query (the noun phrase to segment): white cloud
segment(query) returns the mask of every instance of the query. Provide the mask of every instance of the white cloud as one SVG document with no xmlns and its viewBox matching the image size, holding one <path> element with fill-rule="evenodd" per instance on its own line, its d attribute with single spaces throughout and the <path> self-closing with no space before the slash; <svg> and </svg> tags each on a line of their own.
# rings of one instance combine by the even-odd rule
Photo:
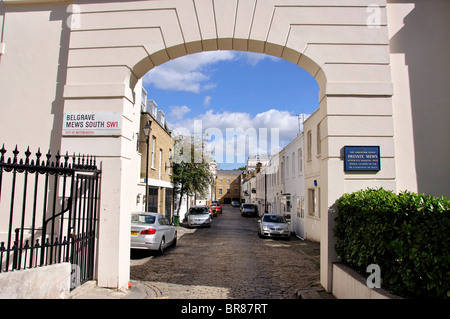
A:
<svg viewBox="0 0 450 319">
<path fill-rule="evenodd" d="M 169 109 L 170 109 L 170 113 L 169 114 L 170 118 L 176 121 L 177 121 L 181 120 L 184 116 L 185 115 L 191 111 L 191 110 L 189 107 L 185 106 L 170 106 Z"/>
<path fill-rule="evenodd" d="M 209 107 L 210 105 L 210 104 L 212 97 L 210 96 L 206 96 L 204 99 L 203 104 L 205 107 Z"/>
<path fill-rule="evenodd" d="M 247 52 L 239 52 L 238 54 L 238 58 L 251 65 L 251 66 L 255 66 L 261 61 L 265 59 L 269 59 L 275 62 L 281 61 L 283 59 L 275 57 L 259 53 Z"/>
<path fill-rule="evenodd" d="M 143 78 L 144 84 L 152 84 L 159 89 L 175 91 L 183 91 L 197 93 L 213 88 L 217 85 L 211 79 L 211 73 L 206 67 L 220 61 L 227 61 L 235 59 L 235 54 L 231 51 L 219 51 L 217 52 L 204 52 L 200 54 L 187 55 L 166 63 L 155 68 L 148 72 Z"/>
<path fill-rule="evenodd" d="M 249 113 L 241 112 L 215 112 L 210 110 L 194 119 L 184 119 L 173 124 L 174 130 L 186 134 L 202 134 L 207 141 L 207 149 L 214 152 L 213 156 L 218 163 L 223 163 L 232 161 L 236 163 L 241 163 L 246 160 L 246 156 L 260 154 L 272 154 L 276 149 L 277 151 L 291 141 L 297 135 L 298 129 L 298 119 L 296 115 L 291 115 L 289 112 L 272 109 L 267 111 L 260 113 L 253 117 Z"/>
<path fill-rule="evenodd" d="M 212 70 L 208 68 L 214 64 L 223 61 L 243 61 L 248 64 L 254 66 L 264 59 L 268 58 L 276 62 L 281 59 L 262 54 L 247 52 L 223 51 L 210 51 L 184 56 L 176 59 L 156 67 L 143 76 L 144 85 L 152 84 L 157 88 L 162 90 L 179 91 L 198 93 L 209 90 L 216 87 L 217 85 L 212 78 Z"/>
</svg>

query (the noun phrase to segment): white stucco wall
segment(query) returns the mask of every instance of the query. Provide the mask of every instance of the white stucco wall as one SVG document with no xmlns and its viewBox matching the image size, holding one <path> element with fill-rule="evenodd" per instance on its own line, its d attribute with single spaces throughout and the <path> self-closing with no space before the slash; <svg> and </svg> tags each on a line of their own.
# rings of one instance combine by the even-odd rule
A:
<svg viewBox="0 0 450 319">
<path fill-rule="evenodd" d="M 290 194 L 291 210 L 290 208 L 291 222 L 291 231 L 295 232 L 298 237 L 305 238 L 306 232 L 306 211 L 304 211 L 302 217 L 300 211 L 301 207 L 298 207 L 299 201 L 305 203 L 305 186 L 304 175 L 303 138 L 303 134 L 299 134 L 295 139 L 285 146 L 284 150 L 285 156 L 289 156 L 289 166 L 285 165 L 285 193 Z M 299 164 L 299 149 L 301 149 L 302 159 L 301 164 Z M 301 169 L 299 169 L 299 165 L 301 165 Z"/>
<path fill-rule="evenodd" d="M 70 287 L 72 267 L 70 263 L 62 263 L 53 265 L 29 269 L 10 272 L 4 272 L 0 273 L 0 299 L 62 299 L 69 293 Z"/>
</svg>

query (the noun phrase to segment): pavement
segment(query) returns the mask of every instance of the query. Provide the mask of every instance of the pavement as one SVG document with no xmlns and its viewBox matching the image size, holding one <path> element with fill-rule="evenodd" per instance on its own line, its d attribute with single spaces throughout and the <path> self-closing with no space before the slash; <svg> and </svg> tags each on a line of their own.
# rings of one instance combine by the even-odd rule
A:
<svg viewBox="0 0 450 319">
<path fill-rule="evenodd" d="M 166 285 L 172 285 L 168 283 L 149 282 L 131 279 L 127 285 L 120 289 L 114 289 L 98 287 L 95 280 L 89 281 L 76 288 L 66 295 L 64 299 L 165 299 L 169 298 L 162 293 L 161 284 Z M 296 294 L 297 298 L 302 299 L 334 299 L 334 295 L 326 293 L 322 286 L 318 282 L 313 285 L 304 289 L 298 290 Z M 197 229 L 190 229 L 181 224 L 177 229 L 179 240 L 184 234 L 195 232 Z M 137 265 L 145 263 L 153 257 L 151 256 L 143 259 L 131 260 L 131 265 Z M 307 257 L 319 265 L 319 256 L 315 254 Z M 196 289 L 204 293 L 203 290 L 209 287 L 198 286 L 191 289 Z M 319 244 L 315 243 L 309 242 L 310 246 L 317 250 Z M 227 294 L 220 294 L 215 297 L 222 299 Z M 183 299 L 188 299 L 189 296 L 179 296 Z M 168 287 L 176 291 L 178 287 Z M 309 250 L 302 251 L 306 256 Z M 210 294 L 204 294 L 210 296 Z"/>
<path fill-rule="evenodd" d="M 114 288 L 106 288 L 98 287 L 95 280 L 91 280 L 76 288 L 66 295 L 64 299 L 161 299 L 157 292 L 156 292 L 143 282 L 138 280 L 130 280 L 127 286 L 120 289 Z M 181 223 L 177 228 L 177 238 L 180 239 L 185 234 L 194 232 L 196 229 L 189 229 L 186 224 Z M 151 257 L 135 261 L 131 260 L 131 264 L 146 263 Z"/>
</svg>

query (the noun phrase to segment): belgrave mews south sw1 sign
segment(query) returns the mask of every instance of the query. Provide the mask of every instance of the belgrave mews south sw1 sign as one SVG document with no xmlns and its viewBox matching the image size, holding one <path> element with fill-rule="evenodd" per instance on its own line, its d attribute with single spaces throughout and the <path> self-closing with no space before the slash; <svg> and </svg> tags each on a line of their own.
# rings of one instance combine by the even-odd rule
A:
<svg viewBox="0 0 450 319">
<path fill-rule="evenodd" d="M 63 123 L 63 136 L 94 136 L 119 136 L 121 133 L 121 125 L 122 113 L 115 112 L 115 113 L 108 112 L 94 113 L 85 112 L 81 113 L 65 113 Z"/>
</svg>

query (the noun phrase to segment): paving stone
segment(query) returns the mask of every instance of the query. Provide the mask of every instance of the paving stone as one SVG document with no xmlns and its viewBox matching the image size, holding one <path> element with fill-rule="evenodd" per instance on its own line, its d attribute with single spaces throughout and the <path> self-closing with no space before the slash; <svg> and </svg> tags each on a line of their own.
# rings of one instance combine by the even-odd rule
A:
<svg viewBox="0 0 450 319">
<path fill-rule="evenodd" d="M 292 237 L 290 241 L 269 239 L 262 239 L 257 236 L 257 218 L 245 218 L 240 216 L 239 209 L 225 205 L 222 215 L 214 219 L 211 228 L 188 229 L 181 226 L 178 227 L 179 240 L 176 247 L 168 249 L 162 257 L 155 255 L 136 257 L 131 261 L 131 275 L 133 280 L 145 284 L 152 292 L 147 298 L 185 298 L 192 299 L 201 298 L 276 299 L 291 299 L 298 298 L 297 291 L 306 287 L 311 287 L 317 283 L 320 275 L 317 261 L 320 254 L 320 244 Z"/>
</svg>

